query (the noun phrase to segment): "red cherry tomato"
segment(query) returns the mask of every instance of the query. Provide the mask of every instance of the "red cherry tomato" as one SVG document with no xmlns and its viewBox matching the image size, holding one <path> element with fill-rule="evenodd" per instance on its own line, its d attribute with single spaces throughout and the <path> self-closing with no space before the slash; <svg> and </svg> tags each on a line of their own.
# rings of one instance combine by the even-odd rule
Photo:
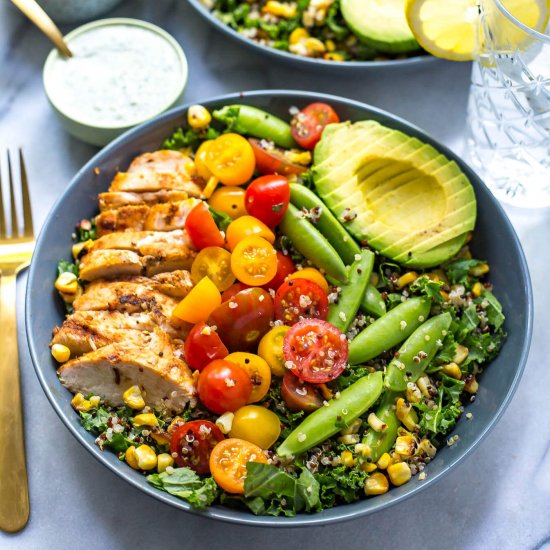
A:
<svg viewBox="0 0 550 550">
<path fill-rule="evenodd" d="M 186 338 L 184 346 L 184 356 L 187 363 L 191 368 L 201 371 L 214 359 L 224 359 L 229 353 L 216 331 L 212 330 L 210 326 L 203 322 L 194 325 Z"/>
<path fill-rule="evenodd" d="M 246 190 L 245 199 L 245 206 L 248 213 L 261 221 L 270 227 L 274 227 L 280 223 L 288 207 L 290 199 L 290 190 L 289 183 L 286 177 L 278 175 L 266 175 L 252 181 Z"/>
<path fill-rule="evenodd" d="M 260 288 L 256 287 L 243 290 L 234 295 L 230 300 L 224 302 L 213 311 L 209 320 L 209 324 L 216 325 L 218 334 L 230 351 L 256 351 L 258 343 L 262 336 L 270 330 L 270 324 L 273 319 L 273 301 L 269 293 Z"/>
<path fill-rule="evenodd" d="M 296 278 L 287 281 L 280 286 L 276 293 L 274 304 L 276 318 L 288 325 L 292 325 L 302 319 L 326 319 L 328 312 L 329 305 L 327 296 L 321 287 L 312 281 L 306 279 Z"/>
<path fill-rule="evenodd" d="M 207 206 L 202 201 L 189 212 L 185 222 L 185 228 L 195 247 L 200 250 L 207 247 L 224 247 L 224 239 L 217 226 Z"/>
<path fill-rule="evenodd" d="M 284 255 L 281 251 L 277 251 L 277 271 L 275 277 L 268 283 L 261 288 L 277 290 L 284 282 L 287 276 L 288 276 L 296 271 L 295 265 L 291 258 L 287 255 Z"/>
<path fill-rule="evenodd" d="M 326 383 L 338 377 L 343 371 L 346 365 L 348 356 L 348 344 L 346 336 L 332 324 L 319 319 L 305 319 L 292 326 L 284 338 L 283 349 L 285 361 L 285 366 L 292 364 L 291 371 L 304 381 L 314 383 Z"/>
<path fill-rule="evenodd" d="M 177 465 L 181 467 L 188 467 L 200 474 L 206 474 L 210 472 L 209 462 L 211 451 L 219 441 L 223 440 L 224 436 L 217 426 L 210 421 L 202 420 L 194 420 L 186 423 L 176 429 L 172 436 L 170 443 L 170 451 Z"/>
<path fill-rule="evenodd" d="M 203 404 L 211 411 L 218 414 L 222 414 L 228 411 L 235 411 L 247 403 L 252 392 L 252 383 L 249 374 L 236 364 L 222 359 L 218 359 L 213 361 L 202 370 L 198 382 L 198 391 L 199 397 Z"/>
<path fill-rule="evenodd" d="M 291 121 L 291 128 L 293 137 L 300 146 L 305 149 L 313 149 L 319 140 L 325 127 L 329 124 L 339 122 L 339 117 L 332 107 L 324 103 L 312 103 L 295 115 Z"/>
<path fill-rule="evenodd" d="M 318 390 L 311 385 L 301 380 L 291 372 L 286 372 L 283 378 L 281 389 L 281 394 L 287 408 L 291 411 L 295 412 L 300 411 L 311 412 L 323 406 L 323 400 Z"/>
<path fill-rule="evenodd" d="M 266 148 L 263 141 L 253 138 L 247 138 L 253 149 L 256 161 L 256 169 L 262 174 L 278 174 L 286 176 L 293 175 L 297 175 L 307 171 L 307 167 L 292 162 L 285 158 L 284 151 L 274 146 L 271 148 Z"/>
<path fill-rule="evenodd" d="M 227 301 L 235 296 L 239 292 L 246 289 L 251 288 L 250 286 L 240 282 L 237 282 L 232 285 L 226 290 L 222 294 L 222 303 Z"/>
</svg>

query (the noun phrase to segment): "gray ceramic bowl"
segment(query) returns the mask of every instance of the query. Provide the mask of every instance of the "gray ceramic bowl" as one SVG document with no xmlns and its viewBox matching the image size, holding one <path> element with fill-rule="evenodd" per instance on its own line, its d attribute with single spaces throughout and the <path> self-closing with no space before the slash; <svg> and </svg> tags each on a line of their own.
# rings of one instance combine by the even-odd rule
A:
<svg viewBox="0 0 550 550">
<path fill-rule="evenodd" d="M 214 27 L 231 38 L 259 52 L 269 55 L 273 59 L 304 68 L 326 72 L 328 70 L 360 72 L 361 70 L 412 67 L 434 62 L 438 59 L 428 54 L 415 55 L 404 59 L 399 59 L 379 61 L 352 61 L 340 62 L 302 56 L 297 55 L 260 44 L 247 38 L 224 23 L 214 16 L 212 12 L 202 4 L 201 0 L 188 0 L 189 4 Z"/>
<path fill-rule="evenodd" d="M 70 257 L 71 236 L 76 222 L 83 218 L 89 218 L 97 213 L 97 194 L 105 190 L 119 167 L 126 167 L 137 154 L 157 149 L 174 128 L 183 122 L 186 106 L 179 107 L 126 133 L 101 151 L 81 169 L 49 214 L 38 240 L 28 279 L 26 306 L 26 326 L 32 361 L 41 384 L 52 405 L 64 423 L 84 447 L 106 466 L 134 486 L 156 498 L 178 508 L 215 519 L 250 525 L 281 526 L 320 525 L 360 517 L 401 502 L 434 484 L 469 454 L 496 423 L 509 403 L 519 382 L 528 355 L 533 321 L 532 291 L 526 261 L 517 237 L 504 211 L 475 173 L 455 155 L 416 127 L 388 113 L 360 103 L 328 95 L 286 91 L 260 91 L 219 97 L 202 103 L 212 109 L 236 101 L 248 103 L 286 118 L 290 106 L 300 107 L 317 100 L 329 102 L 344 120 L 373 119 L 430 143 L 450 158 L 456 160 L 473 183 L 478 201 L 478 219 L 473 246 L 476 257 L 487 259 L 491 265 L 491 280 L 507 314 L 506 328 L 508 337 L 500 354 L 482 375 L 477 400 L 467 408 L 473 413 L 473 420 L 460 420 L 454 433 L 460 434 L 460 441 L 452 447 L 444 447 L 426 469 L 427 479 L 420 482 L 416 476 L 408 483 L 381 496 L 334 508 L 315 515 L 300 515 L 294 518 L 260 516 L 219 506 L 198 513 L 183 501 L 150 487 L 143 476 L 119 461 L 114 453 L 101 451 L 94 443 L 94 438 L 80 426 L 79 417 L 70 406 L 71 394 L 59 382 L 56 375 L 56 364 L 50 355 L 49 346 L 52 328 L 63 321 L 64 309 L 54 287 L 57 259 Z"/>
</svg>

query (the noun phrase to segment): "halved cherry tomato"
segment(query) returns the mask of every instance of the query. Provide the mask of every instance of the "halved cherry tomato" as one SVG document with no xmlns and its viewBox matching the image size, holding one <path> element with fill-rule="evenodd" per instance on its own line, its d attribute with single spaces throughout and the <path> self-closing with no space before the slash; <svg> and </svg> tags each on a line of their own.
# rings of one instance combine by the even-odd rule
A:
<svg viewBox="0 0 550 550">
<path fill-rule="evenodd" d="M 239 409 L 235 412 L 229 436 L 232 438 L 239 438 L 257 445 L 263 449 L 268 449 L 278 440 L 281 430 L 281 423 L 279 417 L 273 412 L 265 407 L 256 405 L 248 405 Z"/>
<path fill-rule="evenodd" d="M 319 319 L 305 319 L 292 326 L 285 337 L 283 347 L 285 359 L 285 366 L 292 365 L 291 371 L 304 381 L 314 383 L 325 383 L 336 378 L 342 373 L 346 366 L 348 355 L 348 344 L 346 336 L 332 324 Z"/>
<path fill-rule="evenodd" d="M 255 350 L 260 339 L 270 328 L 270 324 L 273 319 L 273 301 L 268 292 L 259 288 L 250 288 L 237 293 L 232 299 L 223 303 L 213 311 L 210 317 L 209 324 L 216 326 L 218 334 L 229 350 L 234 351 Z"/>
<path fill-rule="evenodd" d="M 284 338 L 290 327 L 284 325 L 274 327 L 262 337 L 258 347 L 258 355 L 266 361 L 270 368 L 273 375 L 280 377 L 284 375 L 286 371 L 284 366 L 285 362 L 283 350 L 283 346 Z"/>
<path fill-rule="evenodd" d="M 243 290 L 244 290 L 252 287 L 239 282 L 237 282 L 232 285 L 226 290 L 222 294 L 222 303 L 227 301 L 232 298 L 238 293 Z"/>
<path fill-rule="evenodd" d="M 184 354 L 185 360 L 190 368 L 200 371 L 204 369 L 212 360 L 225 358 L 229 353 L 216 331 L 204 322 L 200 322 L 193 326 L 186 339 L 184 346 Z"/>
<path fill-rule="evenodd" d="M 323 406 L 323 400 L 318 390 L 310 384 L 300 379 L 291 372 L 288 371 L 284 376 L 281 388 L 281 395 L 286 406 L 289 410 L 295 412 L 300 411 L 311 412 Z"/>
<path fill-rule="evenodd" d="M 306 279 L 296 278 L 287 281 L 280 286 L 276 293 L 274 304 L 276 318 L 288 325 L 292 325 L 301 319 L 326 319 L 328 312 L 329 305 L 327 296 L 323 290 L 318 284 Z"/>
<path fill-rule="evenodd" d="M 327 295 L 329 292 L 329 285 L 326 279 L 320 271 L 314 268 L 308 267 L 301 270 L 295 272 L 289 275 L 289 279 L 297 279 L 295 278 L 307 279 L 319 285 Z"/>
<path fill-rule="evenodd" d="M 238 134 L 231 133 L 221 135 L 210 143 L 206 150 L 205 159 L 205 164 L 212 174 L 222 183 L 226 185 L 241 185 L 249 181 L 253 174 L 255 167 L 255 158 L 253 149 L 249 142 L 243 137 Z"/>
<path fill-rule="evenodd" d="M 205 203 L 201 201 L 189 213 L 185 222 L 185 228 L 195 247 L 200 250 L 204 248 L 212 246 L 223 247 L 224 243 L 224 239 L 215 222 L 208 208 Z"/>
<path fill-rule="evenodd" d="M 224 291 L 234 283 L 235 278 L 231 270 L 231 253 L 220 247 L 206 247 L 200 251 L 194 260 L 191 269 L 191 276 L 192 280 L 196 285 L 203 277 L 208 276 L 220 291 Z"/>
<path fill-rule="evenodd" d="M 235 352 L 228 355 L 225 359 L 236 364 L 249 374 L 252 385 L 252 392 L 247 403 L 254 403 L 262 400 L 268 392 L 271 381 L 271 371 L 269 366 L 265 360 L 259 356 L 251 353 L 241 352 Z"/>
<path fill-rule="evenodd" d="M 254 235 L 246 238 L 239 242 L 232 251 L 231 260 L 231 268 L 234 275 L 239 281 L 252 286 L 262 286 L 272 280 L 276 273 L 277 269 L 277 258 L 276 251 L 272 245 L 268 241 L 261 237 Z"/>
<path fill-rule="evenodd" d="M 275 235 L 268 226 L 258 219 L 249 215 L 244 215 L 230 223 L 226 231 L 226 236 L 228 248 L 232 251 L 240 241 L 249 236 L 256 235 L 265 239 L 270 243 L 273 244 L 275 240 Z"/>
<path fill-rule="evenodd" d="M 219 442 L 214 448 L 210 456 L 210 469 L 213 477 L 217 484 L 224 490 L 230 493 L 237 494 L 244 494 L 244 483 L 247 473 L 246 464 L 249 462 L 267 463 L 267 457 L 262 449 L 256 445 L 245 440 L 234 438 L 229 438 Z"/>
<path fill-rule="evenodd" d="M 243 188 L 235 186 L 224 186 L 217 189 L 208 200 L 209 205 L 218 212 L 224 213 L 233 219 L 239 218 L 241 216 L 246 215 L 245 200 L 245 191 Z"/>
<path fill-rule="evenodd" d="M 210 315 L 221 303 L 221 295 L 218 289 L 208 277 L 204 277 L 196 285 L 179 303 L 174 309 L 172 313 L 173 317 L 183 321 L 195 324 L 202 321 L 206 321 Z"/>
<path fill-rule="evenodd" d="M 304 108 L 296 115 L 291 119 L 291 128 L 293 137 L 300 146 L 306 149 L 313 149 L 319 140 L 325 127 L 329 124 L 339 122 L 339 117 L 332 107 L 324 103 L 312 103 Z"/>
<path fill-rule="evenodd" d="M 290 199 L 290 190 L 289 183 L 286 177 L 279 175 L 266 175 L 252 181 L 246 190 L 245 201 L 246 209 L 249 214 L 257 218 L 270 227 L 274 227 L 280 223 L 288 207 Z"/>
<path fill-rule="evenodd" d="M 208 140 L 201 143 L 195 154 L 194 162 L 196 174 L 206 183 L 212 176 L 211 172 L 206 165 L 206 154 L 209 147 L 213 140 Z"/>
<path fill-rule="evenodd" d="M 210 466 L 209 462 L 211 453 L 216 444 L 223 440 L 224 436 L 217 426 L 211 422 L 204 420 L 194 420 L 186 423 L 176 429 L 171 438 L 170 445 L 170 451 L 177 465 L 181 467 L 188 467 L 200 474 L 206 474 L 210 472 Z"/>
<path fill-rule="evenodd" d="M 297 175 L 307 171 L 307 167 L 292 162 L 285 157 L 284 151 L 274 146 L 271 148 L 264 147 L 264 141 L 253 138 L 247 138 L 253 149 L 256 161 L 256 169 L 262 174 L 266 174 Z"/>
<path fill-rule="evenodd" d="M 285 281 L 287 277 L 296 271 L 296 267 L 294 263 L 290 257 L 282 252 L 278 250 L 277 253 L 277 271 L 275 275 L 271 281 L 264 286 L 264 288 L 269 289 L 277 290 Z"/>
<path fill-rule="evenodd" d="M 223 359 L 216 359 L 210 363 L 201 371 L 197 386 L 199 397 L 203 404 L 211 411 L 218 414 L 222 414 L 228 411 L 234 411 L 243 406 L 247 403 L 252 391 L 252 384 L 248 373 L 235 364 Z"/>
</svg>

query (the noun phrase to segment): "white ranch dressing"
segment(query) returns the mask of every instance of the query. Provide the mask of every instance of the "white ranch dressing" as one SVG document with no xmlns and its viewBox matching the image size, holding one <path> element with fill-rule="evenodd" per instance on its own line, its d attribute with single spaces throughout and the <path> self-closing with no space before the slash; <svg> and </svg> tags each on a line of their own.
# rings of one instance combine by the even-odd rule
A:
<svg viewBox="0 0 550 550">
<path fill-rule="evenodd" d="M 52 100 L 67 116 L 86 124 L 97 126 L 118 127 L 134 125 L 151 117 L 170 106 L 181 86 L 183 69 L 179 56 L 171 44 L 160 35 L 144 28 L 122 24 L 94 28 L 71 39 L 69 44 L 74 57 L 67 59 L 58 57 L 51 67 L 50 89 L 49 93 Z"/>
</svg>

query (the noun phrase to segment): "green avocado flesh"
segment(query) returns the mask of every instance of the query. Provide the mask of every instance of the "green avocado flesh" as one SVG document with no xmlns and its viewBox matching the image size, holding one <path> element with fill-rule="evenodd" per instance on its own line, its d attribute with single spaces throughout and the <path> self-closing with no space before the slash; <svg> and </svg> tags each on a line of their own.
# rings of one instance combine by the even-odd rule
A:
<svg viewBox="0 0 550 550">
<path fill-rule="evenodd" d="M 346 228 L 358 241 L 364 241 L 385 256 L 409 267 L 426 268 L 438 265 L 455 255 L 463 245 L 469 232 L 474 229 L 476 217 L 476 201 L 473 189 L 468 179 L 455 162 L 449 160 L 430 145 L 396 130 L 385 127 L 374 121 L 362 121 L 355 123 L 331 124 L 325 128 L 321 140 L 315 148 L 313 173 L 315 186 L 319 195 L 340 220 L 344 220 L 350 212 L 357 216 L 344 224 Z"/>
<path fill-rule="evenodd" d="M 413 51 L 420 49 L 408 25 L 405 15 L 405 6 L 406 0 L 341 0 L 341 9 L 342 15 L 348 25 L 361 41 L 382 52 L 391 53 L 401 53 Z"/>
</svg>

